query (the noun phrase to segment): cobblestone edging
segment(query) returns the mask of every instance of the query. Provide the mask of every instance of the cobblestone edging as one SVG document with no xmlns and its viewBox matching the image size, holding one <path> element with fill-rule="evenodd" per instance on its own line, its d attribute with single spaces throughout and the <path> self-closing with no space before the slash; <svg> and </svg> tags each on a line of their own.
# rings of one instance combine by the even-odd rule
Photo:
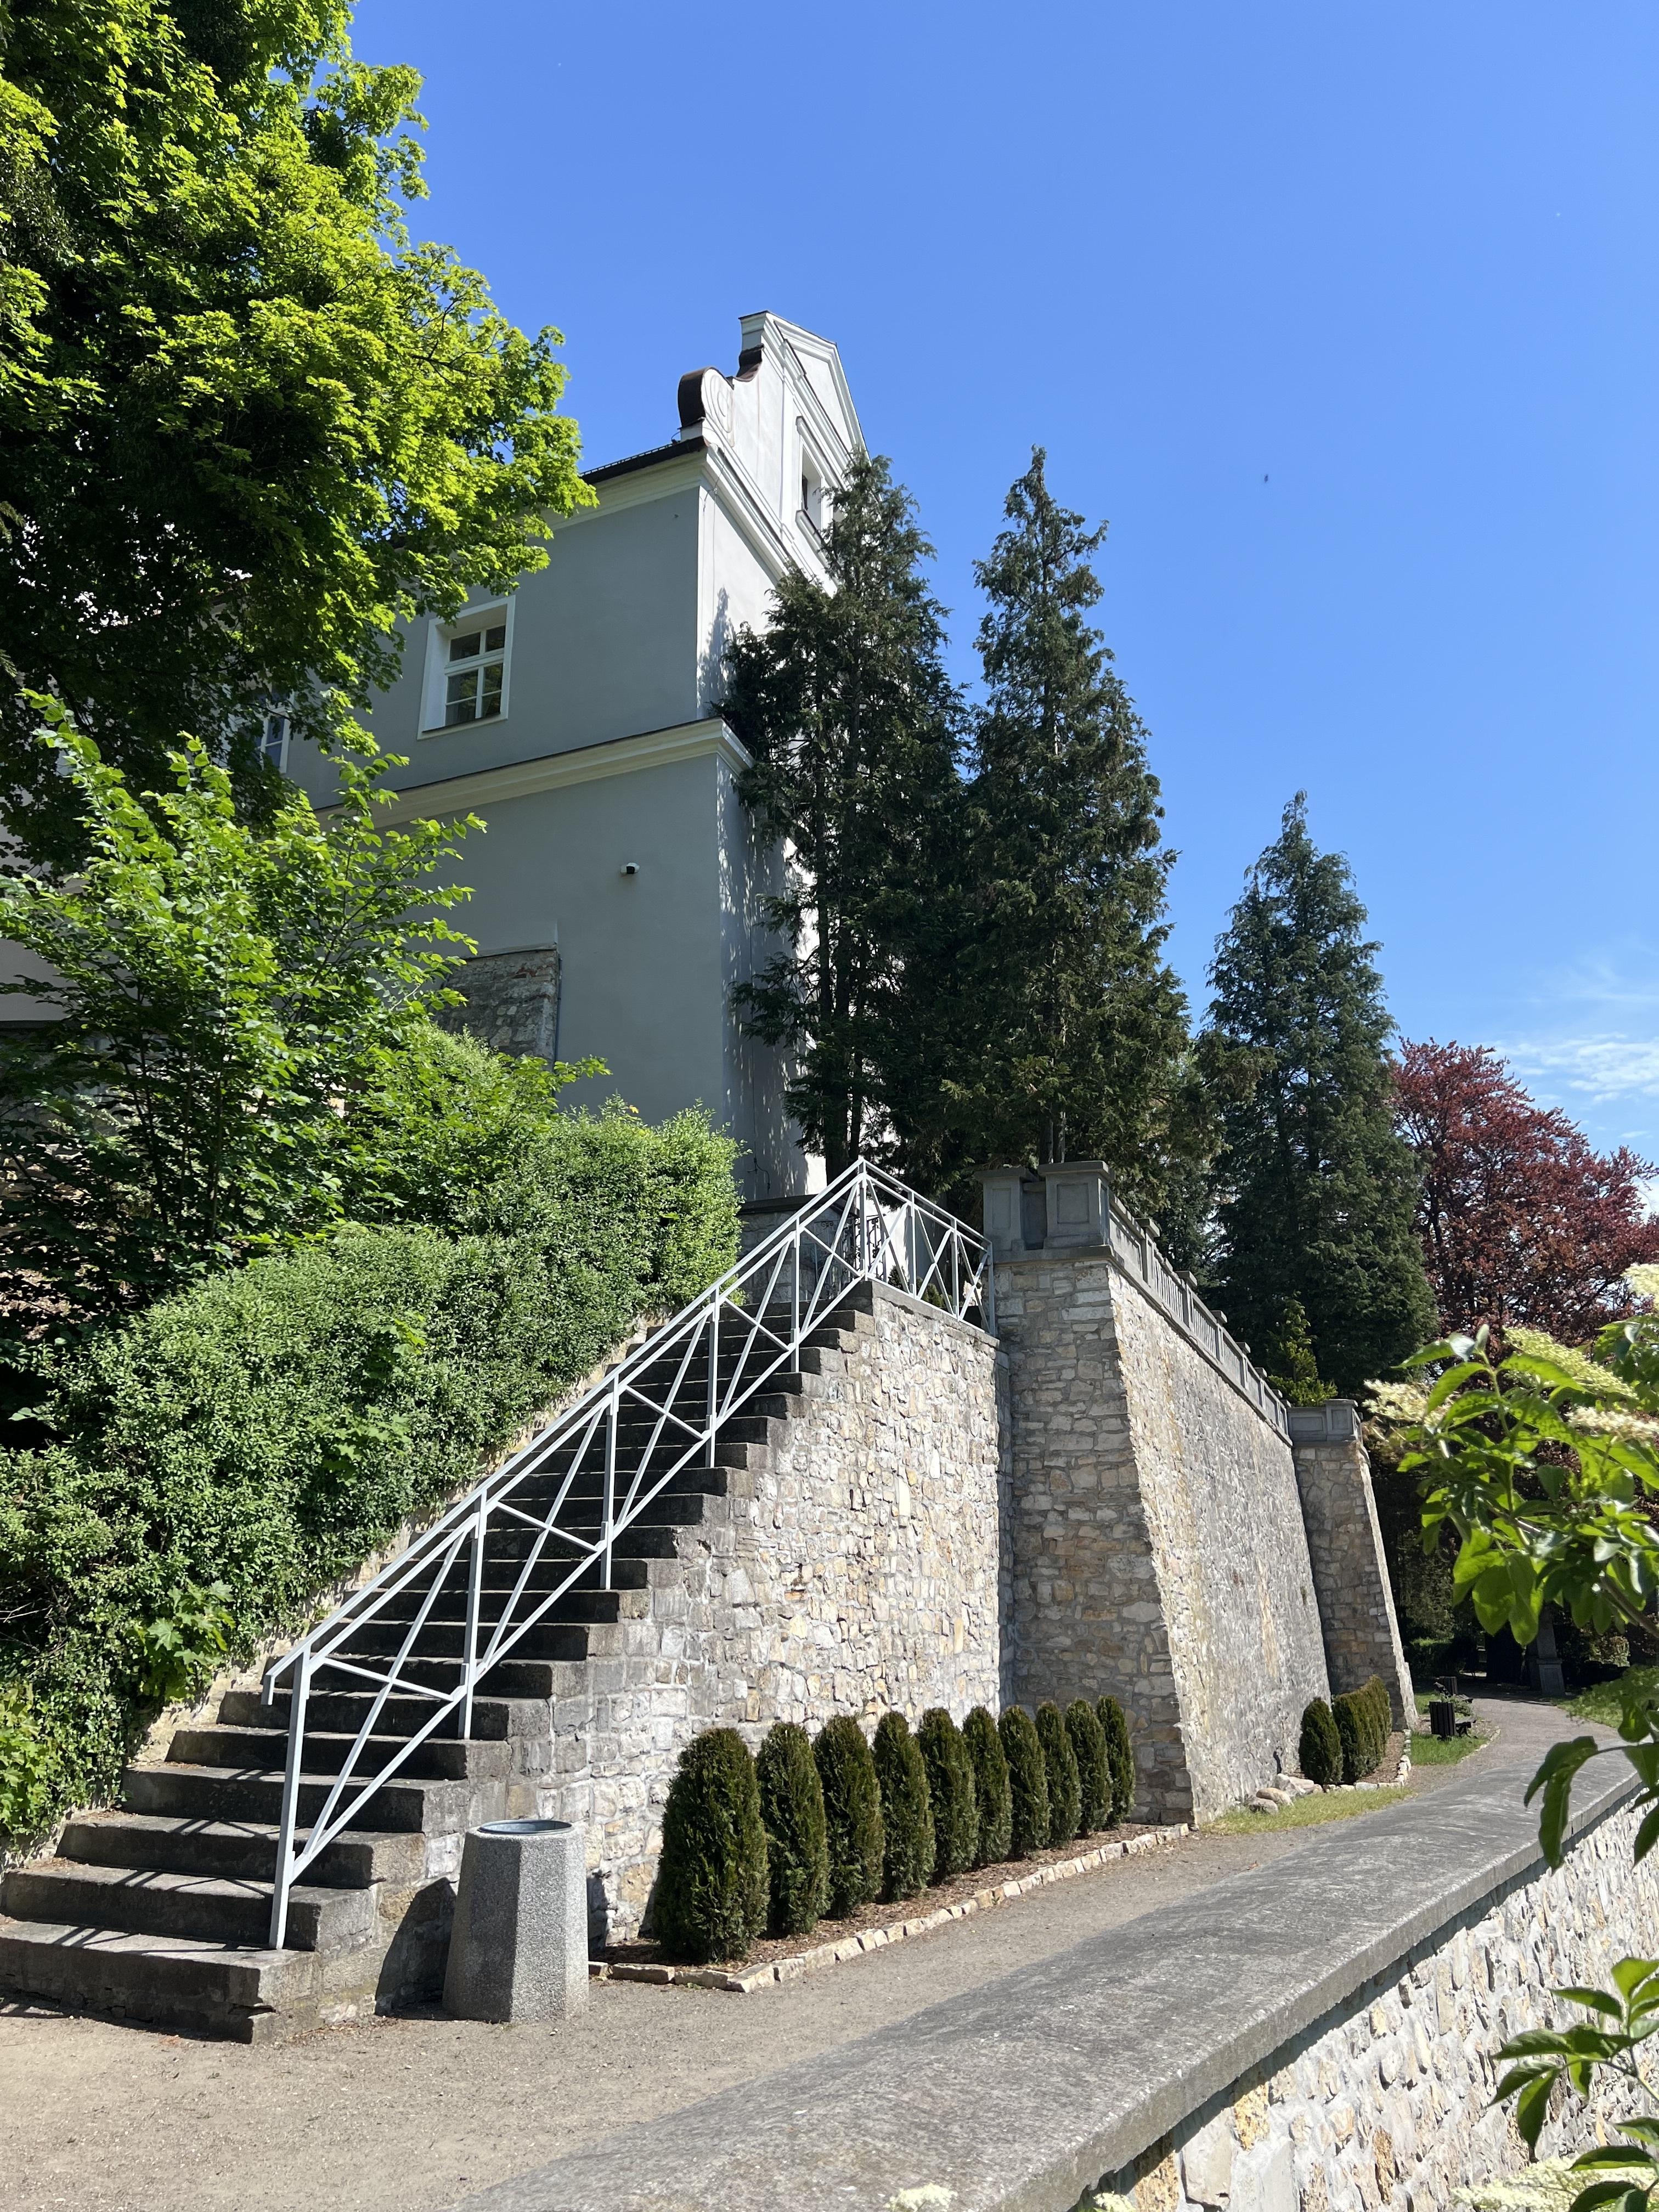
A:
<svg viewBox="0 0 1659 2212">
<path fill-rule="evenodd" d="M 1000 1906 L 1041 1887 L 1097 1870 L 1107 1863 L 1170 1844 L 1188 1832 L 1184 1823 L 1126 1840 L 1107 1843 L 1067 1860 L 1050 1863 L 1026 1875 L 988 1887 L 960 1902 L 820 1945 L 763 1966 L 744 1970 L 647 1964 L 590 1962 L 591 1978 L 703 1987 L 743 1994 L 792 1981 Z"/>
</svg>

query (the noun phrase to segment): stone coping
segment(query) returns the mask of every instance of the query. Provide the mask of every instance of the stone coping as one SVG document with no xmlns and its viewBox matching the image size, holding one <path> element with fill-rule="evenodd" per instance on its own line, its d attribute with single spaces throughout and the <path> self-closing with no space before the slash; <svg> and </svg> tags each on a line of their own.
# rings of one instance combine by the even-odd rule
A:
<svg viewBox="0 0 1659 2212">
<path fill-rule="evenodd" d="M 1314 1834 L 1303 1848 L 871 2034 L 611 2136 L 466 2200 L 466 2212 L 877 2212 L 902 2191 L 928 2185 L 951 2191 L 951 2212 L 1066 2212 L 1104 2176 L 1122 2169 L 1373 1982 L 1542 1870 L 1535 1811 L 1522 1804 L 1524 1788 L 1547 1743 L 1574 1727 L 1550 1709 L 1505 1706 L 1504 1733 L 1490 1751 L 1431 1793 Z M 1596 1761 L 1578 1778 L 1575 1838 L 1625 1803 L 1635 1787 L 1623 1760 Z"/>
<path fill-rule="evenodd" d="M 1045 1886 L 1085 1875 L 1115 1860 L 1143 1854 L 1189 1833 L 1184 1823 L 1096 1846 L 1072 1858 L 1048 1863 L 1030 1874 L 987 1887 L 958 1902 L 817 1945 L 769 1963 L 750 1967 L 678 1966 L 660 1963 L 590 1962 L 591 1978 L 634 1981 L 657 1985 L 691 1985 L 747 1995 L 844 1963 L 995 1908 Z"/>
</svg>

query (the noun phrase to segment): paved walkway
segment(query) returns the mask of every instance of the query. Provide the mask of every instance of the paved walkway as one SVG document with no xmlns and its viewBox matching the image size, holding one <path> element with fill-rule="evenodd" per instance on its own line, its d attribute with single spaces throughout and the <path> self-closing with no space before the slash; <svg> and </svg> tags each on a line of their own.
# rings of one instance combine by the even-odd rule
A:
<svg viewBox="0 0 1659 2212">
<path fill-rule="evenodd" d="M 830 2069 L 860 2063 L 884 2035 L 905 2051 L 919 2015 L 959 2018 L 1007 1978 L 1056 1968 L 1060 1955 L 1080 1945 L 1109 1960 L 1124 1948 L 1110 1931 L 1291 1859 L 1302 1865 L 1366 1840 L 1389 1864 L 1418 1849 L 1401 1824 L 1468 1798 L 1477 1834 L 1496 1799 L 1514 1808 L 1542 1746 L 1565 1725 L 1552 1708 L 1498 1707 L 1501 1741 L 1462 1767 L 1419 1771 L 1420 1790 L 1403 1805 L 1325 1829 L 1189 1840 L 1169 1850 L 1116 1864 L 896 1950 L 753 1997 L 617 1984 L 597 1985 L 584 2018 L 567 2029 L 493 2028 L 435 2017 L 374 2021 L 272 2051 L 252 2051 L 46 2013 L 0 2014 L 0 2206 L 11 2212 L 302 2212 L 321 2203 L 343 2212 L 438 2212 L 492 2186 L 510 2184 L 499 2203 L 524 2209 L 566 2203 L 567 2166 L 621 2128 L 649 2130 L 678 2168 L 678 2148 L 730 2124 L 732 2092 L 740 2113 L 804 2065 L 818 2085 Z M 704 2177 L 684 2201 L 704 2211 L 738 2201 Z M 1074 1979 L 1083 1954 L 1060 1972 Z"/>
</svg>

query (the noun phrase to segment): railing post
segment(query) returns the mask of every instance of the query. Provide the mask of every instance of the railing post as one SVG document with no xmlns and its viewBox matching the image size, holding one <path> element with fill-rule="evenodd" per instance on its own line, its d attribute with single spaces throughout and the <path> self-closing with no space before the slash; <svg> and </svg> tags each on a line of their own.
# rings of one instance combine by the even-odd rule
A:
<svg viewBox="0 0 1659 2212">
<path fill-rule="evenodd" d="M 800 1280 L 801 1236 L 798 1227 L 793 1243 L 791 1340 L 792 1348 L 799 1346 L 800 1333 Z"/>
<path fill-rule="evenodd" d="M 611 1587 L 617 1450 L 620 1394 L 619 1382 L 612 1382 L 606 1425 L 602 1534 L 602 1588 L 608 1591 Z"/>
<path fill-rule="evenodd" d="M 711 1308 L 708 1352 L 708 1364 L 704 1462 L 705 1467 L 712 1468 L 714 1464 L 715 1439 L 714 1435 L 719 1407 L 718 1369 L 720 1299 L 716 1295 Z"/>
<path fill-rule="evenodd" d="M 301 1770 L 311 1668 L 311 1649 L 304 1644 L 292 1674 L 290 1722 L 276 1856 L 275 1876 L 269 1937 L 270 1949 L 281 1949 L 284 1944 L 293 1850 Z"/>
<path fill-rule="evenodd" d="M 950 1232 L 951 1256 L 951 1310 L 954 1317 L 962 1318 L 963 1304 L 960 1291 L 960 1270 L 961 1237 L 959 1230 L 953 1224 Z"/>
<path fill-rule="evenodd" d="M 465 1676 L 459 1735 L 463 1741 L 470 1736 L 475 1686 L 485 1542 L 487 1501 L 482 1493 L 471 1539 L 467 1618 L 464 1657 Z"/>
</svg>

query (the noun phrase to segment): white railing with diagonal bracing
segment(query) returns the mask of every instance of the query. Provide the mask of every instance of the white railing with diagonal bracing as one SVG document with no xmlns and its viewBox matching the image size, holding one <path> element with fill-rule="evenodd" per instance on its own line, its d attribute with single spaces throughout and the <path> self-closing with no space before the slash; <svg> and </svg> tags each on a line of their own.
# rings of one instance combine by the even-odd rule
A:
<svg viewBox="0 0 1659 2212">
<path fill-rule="evenodd" d="M 291 1887 L 422 1745 L 452 1719 L 459 1737 L 469 1736 L 476 1686 L 579 1584 L 610 1590 L 616 1540 L 687 1468 L 714 1465 L 718 1431 L 777 1374 L 793 1364 L 804 1343 L 860 1280 L 884 1281 L 994 1330 L 993 1274 L 980 1237 L 882 1170 L 858 1161 L 799 1211 L 416 1539 L 408 1548 L 270 1668 L 264 1686 L 268 1708 L 286 1682 L 291 1700 L 270 1941 L 283 1945 Z M 369 1705 L 337 1772 L 307 1779 L 307 1723 L 312 1695 L 368 1690 Z M 430 1658 L 412 1672 L 415 1654 L 440 1599 L 465 1595 L 465 1620 L 452 1681 L 432 1682 Z M 431 1710 L 375 1766 L 377 1724 L 394 1696 Z M 492 1618 L 485 1619 L 483 1575 L 493 1538 L 516 1573 Z"/>
</svg>

